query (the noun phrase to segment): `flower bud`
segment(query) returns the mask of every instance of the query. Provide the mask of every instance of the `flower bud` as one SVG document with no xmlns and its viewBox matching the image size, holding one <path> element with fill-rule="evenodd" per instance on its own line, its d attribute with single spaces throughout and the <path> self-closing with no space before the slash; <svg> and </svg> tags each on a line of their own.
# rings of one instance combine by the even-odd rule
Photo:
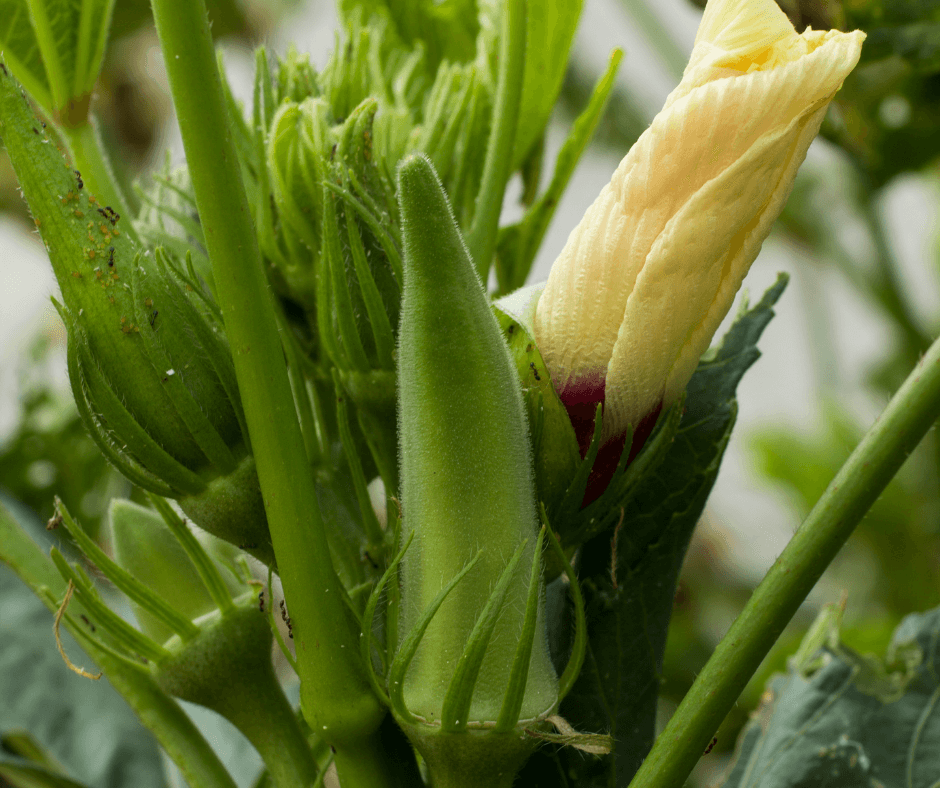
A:
<svg viewBox="0 0 940 788">
<path fill-rule="evenodd" d="M 232 359 L 216 308 L 194 278 L 180 271 L 166 253 L 143 251 L 128 237 L 119 215 L 87 192 L 80 174 L 68 168 L 8 74 L 0 72 L 0 125 L 4 142 L 48 252 L 65 304 L 57 305 L 68 330 L 69 377 L 81 418 L 105 456 L 135 484 L 164 496 L 174 497 L 206 530 L 254 552 L 261 560 L 273 560 L 260 490 L 248 446 Z"/>
<path fill-rule="evenodd" d="M 568 409 L 583 449 L 590 436 L 596 403 L 604 402 L 603 437 L 607 442 L 634 426 L 634 448 L 646 436 L 659 411 L 674 402 L 683 391 L 790 192 L 797 171 L 833 97 L 858 60 L 864 33 L 808 30 L 799 36 L 773 0 L 709 0 L 684 77 L 644 135 L 637 141 L 574 231 L 553 267 L 536 311 L 535 336 L 559 396 Z"/>
</svg>

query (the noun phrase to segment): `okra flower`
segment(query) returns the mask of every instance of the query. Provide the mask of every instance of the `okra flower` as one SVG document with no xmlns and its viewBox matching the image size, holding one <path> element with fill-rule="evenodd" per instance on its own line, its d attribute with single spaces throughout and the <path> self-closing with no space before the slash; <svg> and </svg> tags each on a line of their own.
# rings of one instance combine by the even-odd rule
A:
<svg viewBox="0 0 940 788">
<path fill-rule="evenodd" d="M 662 407 L 674 402 L 683 391 L 790 192 L 797 171 L 833 97 L 858 60 L 864 33 L 808 30 L 799 36 L 773 0 L 709 0 L 684 77 L 645 133 L 638 139 L 569 239 L 553 267 L 538 304 L 534 327 L 537 344 L 582 441 L 598 402 L 604 402 L 603 440 L 621 436 L 632 423 L 640 435 Z"/>
</svg>

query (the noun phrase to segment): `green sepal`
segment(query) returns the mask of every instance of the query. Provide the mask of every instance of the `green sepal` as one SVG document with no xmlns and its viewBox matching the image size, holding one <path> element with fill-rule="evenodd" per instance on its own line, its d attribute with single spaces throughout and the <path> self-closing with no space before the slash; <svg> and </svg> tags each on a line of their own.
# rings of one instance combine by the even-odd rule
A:
<svg viewBox="0 0 940 788">
<path fill-rule="evenodd" d="M 661 414 L 653 433 L 631 463 L 632 428 L 627 430 L 625 446 L 610 482 L 599 498 L 582 508 L 586 487 L 601 444 L 603 409 L 600 403 L 596 410 L 592 439 L 583 459 L 566 409 L 556 394 L 533 334 L 535 312 L 544 284 L 536 284 L 516 291 L 496 301 L 494 307 L 523 387 L 535 463 L 535 477 L 539 500 L 544 504 L 567 554 L 596 535 L 614 526 L 622 508 L 628 505 L 641 480 L 656 469 L 665 456 L 678 428 L 684 406 L 684 397 Z M 563 570 L 553 555 L 546 563 L 546 578 L 551 579 Z"/>
<path fill-rule="evenodd" d="M 405 283 L 398 359 L 403 523 L 405 531 L 415 530 L 414 542 L 402 561 L 402 632 L 410 632 L 447 581 L 462 571 L 483 545 L 484 549 L 470 575 L 454 590 L 429 624 L 405 679 L 404 697 L 411 712 L 431 721 L 438 719 L 456 666 L 490 596 L 520 544 L 527 542 L 522 560 L 531 563 L 537 527 L 527 432 L 519 383 L 490 305 L 468 254 L 441 185 L 428 159 L 418 156 L 407 158 L 398 171 L 405 256 Z M 495 720 L 500 711 L 518 638 L 523 628 L 528 585 L 526 576 L 513 576 L 502 612 L 482 665 L 468 716 L 470 722 Z M 534 649 L 521 716 L 531 719 L 554 704 L 557 688 L 543 629 Z"/>
<path fill-rule="evenodd" d="M 485 654 L 493 635 L 497 620 L 503 608 L 509 586 L 527 544 L 527 539 L 519 546 L 500 577 L 479 616 L 454 671 L 443 702 L 441 713 L 441 728 L 443 732 L 455 732 L 466 729 L 473 694 Z"/>
<path fill-rule="evenodd" d="M 150 493 L 149 497 L 157 511 L 188 557 L 213 602 L 213 607 L 218 609 L 224 615 L 234 610 L 231 588 L 226 584 L 218 567 L 184 521 L 172 508 L 166 500 Z M 238 587 L 237 591 L 244 590 Z"/>
<path fill-rule="evenodd" d="M 494 308 L 522 385 L 523 396 L 526 407 L 535 469 L 535 480 L 538 499 L 546 504 L 548 510 L 553 513 L 560 506 L 571 481 L 582 463 L 576 436 L 566 409 L 555 392 L 550 375 L 537 346 L 532 329 L 537 303 L 545 284 L 538 284 L 518 291 L 495 302 Z"/>
<path fill-rule="evenodd" d="M 207 358 L 215 348 L 202 348 L 200 332 L 195 324 L 202 321 L 186 295 L 173 280 L 162 250 L 157 249 L 155 257 L 163 263 L 152 276 L 141 266 L 134 266 L 131 276 L 135 324 L 140 328 L 139 339 L 152 366 L 152 374 L 162 375 L 163 387 L 189 433 L 211 465 L 223 475 L 235 470 L 237 461 L 231 447 L 241 444 L 241 429 L 225 389 L 214 373 L 216 364 L 207 363 Z"/>
<path fill-rule="evenodd" d="M 103 602 L 89 577 L 78 565 L 70 565 L 62 554 L 54 546 L 51 551 L 51 557 L 62 578 L 73 585 L 78 598 L 88 612 L 91 623 L 108 633 L 113 640 L 113 644 L 126 652 L 146 662 L 159 662 L 167 656 L 168 651 L 147 635 L 140 632 L 115 613 Z M 64 599 L 59 604 L 64 604 Z"/>
<path fill-rule="evenodd" d="M 506 691 L 494 731 L 499 732 L 510 732 L 519 721 L 531 659 L 531 655 L 537 630 L 538 614 L 542 598 L 542 552 L 544 536 L 547 529 L 544 525 L 539 534 L 530 572 L 528 595 L 526 602 L 524 623 L 515 654 Z"/>
<path fill-rule="evenodd" d="M 59 310 L 68 329 L 68 362 L 71 385 L 82 420 L 104 454 L 134 483 L 157 494 L 175 496 L 204 529 L 238 544 L 251 545 L 265 561 L 273 560 L 260 491 L 244 435 L 244 421 L 230 354 L 215 307 L 193 278 L 172 265 L 166 255 L 144 253 L 125 233 L 119 215 L 83 190 L 80 176 L 68 168 L 8 74 L 0 72 L 0 126 L 7 149 L 45 244 L 65 302 Z"/>
<path fill-rule="evenodd" d="M 122 502 L 114 500 L 110 509 L 116 561 L 112 559 L 75 522 L 61 500 L 56 498 L 56 510 L 64 526 L 89 561 L 94 565 L 130 600 L 139 622 L 144 618 L 149 626 L 140 626 L 143 632 L 157 642 L 163 642 L 175 634 L 180 636 L 184 641 L 192 639 L 199 631 L 189 618 L 166 600 L 166 593 L 179 594 L 176 582 L 153 584 L 154 576 L 161 577 L 152 568 L 162 562 L 165 569 L 168 556 L 152 551 L 154 547 L 165 548 L 166 544 L 154 545 L 145 539 L 151 534 L 140 532 L 131 537 L 126 528 L 129 523 L 124 521 L 125 528 L 115 527 L 115 505 Z M 137 561 L 133 567 L 125 565 L 121 558 L 126 558 L 129 551 L 135 547 L 146 554 L 147 561 Z M 146 513 L 142 508 L 125 501 L 126 507 L 123 511 L 133 519 L 132 527 L 137 526 L 142 518 L 135 510 Z M 185 571 L 186 566 L 178 567 Z M 123 549 L 118 547 L 119 540 Z"/>
<path fill-rule="evenodd" d="M 327 104 L 321 99 L 310 98 L 302 103 L 285 102 L 278 109 L 266 134 L 266 176 L 269 180 L 271 192 L 277 213 L 276 219 L 272 217 L 270 232 L 259 235 L 266 255 L 282 279 L 288 293 L 310 313 L 314 312 L 318 300 L 314 269 L 320 249 L 322 234 L 322 160 L 330 152 L 325 149 L 329 135 Z"/>
<path fill-rule="evenodd" d="M 388 706 L 391 702 L 381 677 L 376 673 L 372 651 L 374 619 L 377 605 L 386 586 L 393 577 L 397 583 L 397 573 L 398 567 L 413 538 L 413 531 L 405 541 L 401 549 L 391 562 L 385 572 L 372 589 L 362 617 L 362 631 L 360 643 L 360 654 L 363 662 L 366 666 L 372 687 L 378 697 Z M 388 656 L 397 644 L 390 642 L 386 642 L 386 647 L 379 654 L 383 667 L 388 665 Z M 397 616 L 397 611 L 387 610 L 386 616 Z"/>
<path fill-rule="evenodd" d="M 369 549 L 381 551 L 384 540 L 384 536 L 368 492 L 366 479 L 361 460 L 351 431 L 349 419 L 349 408 L 342 391 L 339 374 L 334 367 L 334 385 L 336 392 L 336 408 L 337 424 L 341 442 L 351 474 L 356 499 L 359 506 L 361 519 L 366 535 L 370 541 Z"/>
<path fill-rule="evenodd" d="M 582 544 L 594 536 L 615 525 L 620 515 L 620 510 L 628 506 L 638 488 L 639 483 L 647 476 L 654 473 L 664 459 L 676 435 L 684 411 L 685 397 L 684 392 L 671 407 L 660 415 L 653 433 L 633 461 L 627 465 L 629 450 L 625 448 L 614 474 L 607 488 L 601 496 L 586 507 L 570 515 L 570 519 L 564 523 L 558 518 L 558 530 L 566 535 L 566 548 Z"/>
<path fill-rule="evenodd" d="M 100 414 L 93 409 L 86 396 L 86 385 L 82 369 L 80 355 L 77 345 L 81 340 L 77 329 L 68 328 L 67 333 L 70 338 L 67 342 L 67 366 L 71 389 L 79 416 L 89 434 L 104 456 L 127 479 L 141 488 L 151 490 L 162 495 L 173 495 L 173 488 L 151 473 L 125 451 L 125 446 L 118 444 L 102 421 Z M 67 326 L 69 325 L 70 317 L 65 307 L 53 299 L 53 303 Z"/>
<path fill-rule="evenodd" d="M 396 396 L 397 376 L 395 371 L 375 370 L 364 373 L 335 370 L 344 390 L 355 405 L 360 429 L 372 456 L 375 466 L 385 485 L 387 495 L 398 496 L 398 472 L 397 400 Z"/>
<path fill-rule="evenodd" d="M 438 593 L 437 595 L 423 611 L 401 643 L 389 668 L 387 681 L 389 689 L 388 696 L 392 711 L 401 722 L 416 723 L 423 720 L 408 709 L 404 695 L 405 677 L 429 625 L 450 593 L 477 564 L 481 554 L 477 553 Z M 410 545 L 414 535 L 413 530 L 408 541 Z"/>
<path fill-rule="evenodd" d="M 558 704 L 562 701 L 570 691 L 578 677 L 586 654 L 588 633 L 585 606 L 577 576 L 557 537 L 548 522 L 544 506 L 540 510 L 544 528 L 556 558 L 561 565 L 568 578 L 575 606 L 575 638 L 567 664 L 559 681 Z"/>
<path fill-rule="evenodd" d="M 68 331 L 67 356 L 71 388 L 80 413 L 86 416 L 86 427 L 106 455 L 124 473 L 129 469 L 128 478 L 144 488 L 165 494 L 199 494 L 206 489 L 206 481 L 169 453 L 147 432 L 114 389 L 93 352 L 84 320 L 76 319 L 74 313 L 54 301 Z"/>
</svg>

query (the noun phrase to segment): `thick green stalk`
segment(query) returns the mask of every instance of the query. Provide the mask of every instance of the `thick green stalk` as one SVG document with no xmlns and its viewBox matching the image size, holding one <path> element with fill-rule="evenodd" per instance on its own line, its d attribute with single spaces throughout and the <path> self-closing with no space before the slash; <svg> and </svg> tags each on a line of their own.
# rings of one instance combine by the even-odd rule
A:
<svg viewBox="0 0 940 788">
<path fill-rule="evenodd" d="M 147 669 L 133 664 L 96 645 L 80 628 L 71 626 L 81 612 L 81 603 L 74 599 L 69 608 L 70 616 L 63 616 L 62 623 L 70 631 L 141 720 L 180 769 L 188 784 L 194 788 L 236 788 L 235 783 L 208 743 L 176 701 L 160 690 Z M 7 564 L 55 613 L 55 607 L 49 604 L 49 597 L 38 593 L 44 588 L 49 590 L 55 599 L 64 598 L 66 584 L 48 556 L 33 542 L 4 508 L 0 505 L 0 562 Z"/>
<path fill-rule="evenodd" d="M 482 281 L 486 284 L 496 245 L 498 226 L 506 185 L 511 174 L 512 164 L 525 67 L 526 31 L 526 13 L 525 0 L 507 0 L 503 14 L 504 19 L 499 57 L 499 73 L 495 104 L 480 190 L 477 197 L 472 224 L 466 236 L 466 241 L 470 254 Z"/>
<path fill-rule="evenodd" d="M 795 612 L 868 510 L 904 463 L 906 458 L 940 416 L 940 340 L 936 340 L 845 463 L 747 603 L 699 675 L 631 783 L 631 788 L 672 788 L 683 783 L 702 754 L 711 737 Z"/>
<path fill-rule="evenodd" d="M 358 744 L 378 727 L 385 712 L 371 690 L 358 654 L 358 634 L 342 600 L 341 585 L 331 563 L 326 537 L 299 425 L 276 320 L 274 304 L 264 275 L 258 243 L 232 138 L 230 124 L 203 0 L 153 0 L 153 9 L 193 185 L 235 366 L 279 571 L 289 605 L 297 653 L 303 714 L 314 731 L 340 750 L 348 741 Z"/>
</svg>

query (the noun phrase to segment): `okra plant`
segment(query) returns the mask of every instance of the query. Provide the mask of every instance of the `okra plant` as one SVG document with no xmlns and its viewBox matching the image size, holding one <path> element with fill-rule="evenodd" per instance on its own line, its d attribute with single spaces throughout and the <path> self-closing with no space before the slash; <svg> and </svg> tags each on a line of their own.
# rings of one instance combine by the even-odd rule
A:
<svg viewBox="0 0 940 788">
<path fill-rule="evenodd" d="M 44 554 L 5 511 L 0 518 L 0 556 L 52 612 L 50 642 L 82 682 L 107 677 L 193 788 L 227 788 L 236 782 L 178 702 L 189 701 L 219 713 L 243 733 L 265 763 L 260 784 L 289 788 L 339 782 L 343 787 L 680 786 L 779 633 L 869 506 L 940 413 L 940 345 L 931 348 L 792 539 L 655 743 L 656 689 L 679 567 L 717 473 L 736 415 L 735 391 L 786 283 L 782 279 L 752 308 L 745 301 L 725 339 L 708 348 L 780 211 L 833 98 L 860 58 L 864 33 L 795 28 L 772 0 L 709 0 L 683 79 L 571 234 L 546 283 L 525 285 L 554 210 L 605 109 L 622 56 L 618 50 L 571 128 L 549 175 L 543 177 L 546 126 L 560 92 L 581 0 L 342 0 L 342 34 L 322 71 L 296 52 L 257 51 L 251 106 L 235 102 L 213 46 L 204 0 L 151 0 L 186 155 L 185 167 L 158 171 L 132 200 L 113 177 L 89 109 L 115 3 L 104 0 L 7 0 L 0 7 L 0 133 L 58 281 L 57 309 L 68 332 L 68 378 L 82 422 L 105 457 L 140 491 L 135 501 L 112 500 L 106 546 L 89 537 L 61 500 L 51 524 L 69 545 Z M 75 785 L 35 748 L 8 736 L 0 777 L 13 786 Z M 825 620 L 806 643 L 801 665 L 853 665 Z M 842 747 L 829 761 L 891 786 L 895 765 Z M 923 646 L 900 693 L 937 690 Z M 507 185 L 521 177 L 523 217 L 500 225 Z M 746 776 L 756 747 L 753 734 L 728 785 L 784 785 Z M 299 710 L 289 700 L 271 655 L 299 677 Z M 112 608 L 104 579 L 128 599 L 136 626 Z M 908 625 L 906 654 L 926 643 L 925 626 Z M 67 629 L 97 667 L 86 665 L 61 637 Z M 791 773 L 814 774 L 809 753 Z"/>
</svg>

